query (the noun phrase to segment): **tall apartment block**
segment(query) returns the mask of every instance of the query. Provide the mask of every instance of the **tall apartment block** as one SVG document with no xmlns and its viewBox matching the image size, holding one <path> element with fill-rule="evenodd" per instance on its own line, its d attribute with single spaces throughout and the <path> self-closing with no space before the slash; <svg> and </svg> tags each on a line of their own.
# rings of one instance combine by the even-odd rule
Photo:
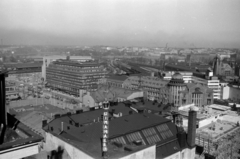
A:
<svg viewBox="0 0 240 159">
<path fill-rule="evenodd" d="M 100 64 L 95 62 L 82 62 L 74 61 L 67 59 L 65 60 L 58 60 L 51 63 L 49 65 L 46 69 L 46 81 L 49 87 L 71 94 L 75 96 L 79 96 L 80 92 L 80 90 L 84 90 L 93 91 L 97 89 L 98 80 L 106 76 L 107 72 L 103 65 Z"/>
</svg>

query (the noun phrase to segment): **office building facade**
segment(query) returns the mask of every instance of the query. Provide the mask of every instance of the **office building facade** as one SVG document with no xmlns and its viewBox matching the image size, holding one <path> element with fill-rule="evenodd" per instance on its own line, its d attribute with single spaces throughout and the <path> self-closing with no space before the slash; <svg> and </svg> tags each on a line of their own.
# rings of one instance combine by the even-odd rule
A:
<svg viewBox="0 0 240 159">
<path fill-rule="evenodd" d="M 48 67 L 46 69 L 46 80 L 47 84 L 50 88 L 59 90 L 70 94 L 75 96 L 79 96 L 80 92 L 80 90 L 84 90 L 93 91 L 97 89 L 97 84 L 99 79 L 104 77 L 107 73 L 105 69 L 101 64 L 93 62 L 85 62 L 81 63 L 76 61 L 72 61 L 68 59 L 66 60 L 60 60 L 50 63 Z"/>
</svg>

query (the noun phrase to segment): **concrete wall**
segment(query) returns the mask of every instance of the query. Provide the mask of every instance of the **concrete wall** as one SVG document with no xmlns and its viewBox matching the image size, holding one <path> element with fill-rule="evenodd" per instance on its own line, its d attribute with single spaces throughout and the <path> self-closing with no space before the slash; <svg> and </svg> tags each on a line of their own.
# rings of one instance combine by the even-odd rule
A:
<svg viewBox="0 0 240 159">
<path fill-rule="evenodd" d="M 57 150 L 59 146 L 67 152 L 67 153 L 70 158 L 71 159 L 93 159 L 92 157 L 76 148 L 73 146 L 58 138 L 51 134 L 46 132 L 46 142 L 44 146 L 44 150 L 48 152 L 53 150 Z"/>
<path fill-rule="evenodd" d="M 32 105 L 36 106 L 37 105 L 50 104 L 50 101 L 48 99 L 42 98 L 34 98 L 32 99 L 22 100 L 14 101 L 10 101 L 9 104 L 10 108 L 21 107 L 21 106 Z"/>
<path fill-rule="evenodd" d="M 156 157 L 156 145 L 151 145 L 153 146 L 144 149 L 137 152 L 121 158 L 119 159 L 155 159 Z"/>
<path fill-rule="evenodd" d="M 32 146 L 26 147 L 27 145 L 22 146 L 10 149 L 4 151 L 0 151 L 0 159 L 17 159 L 26 157 L 34 155 L 39 153 L 40 147 L 39 149 L 39 145 L 34 143 Z"/>
</svg>

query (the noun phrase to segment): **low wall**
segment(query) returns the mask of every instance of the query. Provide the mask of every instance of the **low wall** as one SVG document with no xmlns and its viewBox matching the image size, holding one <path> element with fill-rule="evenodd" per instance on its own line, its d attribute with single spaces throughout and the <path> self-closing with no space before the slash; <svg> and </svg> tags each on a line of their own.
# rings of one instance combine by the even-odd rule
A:
<svg viewBox="0 0 240 159">
<path fill-rule="evenodd" d="M 57 107 L 64 109 L 68 109 L 66 108 L 73 110 L 77 109 L 81 109 L 82 107 L 82 103 L 74 104 L 66 103 L 62 101 L 55 99 L 38 98 L 35 98 L 31 99 L 23 100 L 13 101 L 9 102 L 9 107 L 12 108 L 23 107 L 21 106 L 31 105 L 35 106 L 39 105 L 50 104 Z"/>
</svg>

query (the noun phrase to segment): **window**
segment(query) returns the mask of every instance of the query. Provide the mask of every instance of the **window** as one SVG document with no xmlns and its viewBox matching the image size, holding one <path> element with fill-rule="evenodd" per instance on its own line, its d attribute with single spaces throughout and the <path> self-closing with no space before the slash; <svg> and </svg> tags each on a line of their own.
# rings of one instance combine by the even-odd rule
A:
<svg viewBox="0 0 240 159">
<path fill-rule="evenodd" d="M 129 142 L 140 141 L 138 140 L 142 141 L 142 142 L 145 146 L 146 144 L 143 139 L 140 133 L 141 132 L 133 132 L 135 133 L 127 134 L 126 136 Z"/>
<path fill-rule="evenodd" d="M 152 128 L 154 127 L 142 130 L 143 133 L 146 138 L 146 140 L 147 140 L 149 144 L 156 143 L 160 141 L 161 141 L 161 140 L 154 128 Z"/>
<path fill-rule="evenodd" d="M 163 139 L 166 139 L 173 136 L 173 134 L 168 127 L 167 124 L 163 124 L 156 126 L 157 129 L 161 135 Z"/>
<path fill-rule="evenodd" d="M 116 143 L 126 144 L 126 142 L 124 138 L 125 137 L 120 136 L 122 137 L 118 137 L 110 140 L 112 141 L 110 142 L 118 142 Z"/>
</svg>

